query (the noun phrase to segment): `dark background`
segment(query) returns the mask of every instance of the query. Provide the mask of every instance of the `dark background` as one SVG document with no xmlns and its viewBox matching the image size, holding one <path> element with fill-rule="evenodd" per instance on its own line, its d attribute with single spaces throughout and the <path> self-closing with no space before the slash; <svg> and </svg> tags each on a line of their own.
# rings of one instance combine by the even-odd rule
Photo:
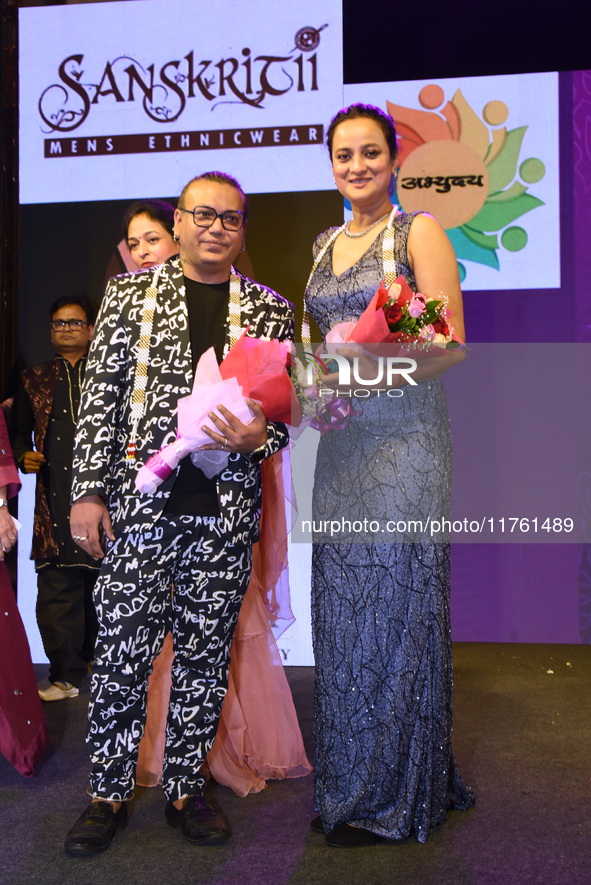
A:
<svg viewBox="0 0 591 885">
<path fill-rule="evenodd" d="M 450 2 L 386 2 L 379 0 L 363 4 L 354 0 L 343 0 L 344 83 L 352 83 L 550 71 L 566 71 L 589 68 L 591 63 L 587 5 L 579 0 L 564 0 L 558 3 L 542 3 L 529 0 L 495 0 L 479 3 L 469 0 Z"/>
</svg>

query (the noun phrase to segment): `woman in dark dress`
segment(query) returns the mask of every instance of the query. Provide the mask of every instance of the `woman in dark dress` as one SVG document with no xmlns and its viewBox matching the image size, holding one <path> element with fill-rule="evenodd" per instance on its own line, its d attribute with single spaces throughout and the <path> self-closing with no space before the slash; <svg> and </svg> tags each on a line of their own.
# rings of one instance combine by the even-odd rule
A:
<svg viewBox="0 0 591 885">
<path fill-rule="evenodd" d="M 386 523 L 450 518 L 451 440 L 445 392 L 439 376 L 463 357 L 452 351 L 419 360 L 413 386 L 405 384 L 397 396 L 375 395 L 363 401 L 363 415 L 352 419 L 347 429 L 322 436 L 315 471 L 313 510 L 315 523 L 328 519 L 380 521 L 379 534 L 357 533 L 337 540 L 315 537 L 312 565 L 312 613 L 316 676 L 314 728 L 316 759 L 315 803 L 320 815 L 312 824 L 332 846 L 370 845 L 382 838 L 403 840 L 412 833 L 423 843 L 432 829 L 444 821 L 448 808 L 470 808 L 475 796 L 459 776 L 451 746 L 452 667 L 449 610 L 449 543 L 443 533 L 383 534 Z M 315 244 L 315 268 L 306 292 L 306 303 L 323 336 L 337 323 L 358 319 L 389 270 L 388 241 L 393 248 L 397 274 L 402 274 L 413 291 L 448 300 L 456 334 L 464 341 L 462 304 L 456 258 L 447 236 L 432 215 L 393 210 L 389 192 L 398 157 L 393 120 L 377 108 L 356 104 L 335 116 L 326 136 L 338 190 L 352 205 L 353 218 L 341 230 L 322 233 Z M 360 378 L 376 378 L 376 362 L 342 348 L 348 358 L 358 357 Z M 325 377 L 326 386 L 339 387 L 337 374 Z"/>
</svg>

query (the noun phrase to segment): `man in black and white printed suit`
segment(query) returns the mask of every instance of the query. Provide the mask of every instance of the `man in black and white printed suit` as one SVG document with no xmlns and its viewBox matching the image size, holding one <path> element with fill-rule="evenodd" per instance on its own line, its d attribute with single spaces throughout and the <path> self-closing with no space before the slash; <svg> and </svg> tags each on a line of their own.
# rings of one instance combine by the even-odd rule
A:
<svg viewBox="0 0 591 885">
<path fill-rule="evenodd" d="M 212 744 L 226 690 L 232 635 L 250 575 L 252 543 L 257 539 L 261 500 L 260 462 L 288 444 L 285 425 L 268 423 L 260 406 L 251 402 L 254 420 L 246 426 L 222 408 L 223 419 L 211 417 L 219 432 L 210 431 L 211 448 L 230 452 L 227 467 L 210 480 L 186 458 L 153 496 L 139 493 L 133 481 L 148 457 L 175 439 L 177 399 L 191 392 L 196 362 L 211 345 L 220 360 L 246 326 L 250 336 L 293 340 L 293 307 L 282 297 L 233 271 L 232 264 L 243 247 L 248 205 L 238 182 L 221 172 L 200 175 L 183 189 L 175 215 L 175 235 L 181 255 L 156 268 L 110 279 L 96 325 L 83 385 L 73 466 L 71 529 L 76 542 L 102 564 L 94 595 L 100 627 L 92 680 L 87 741 L 93 765 L 89 784 L 93 800 L 67 835 L 65 846 L 69 854 L 84 855 L 103 851 L 127 821 L 127 802 L 133 794 L 138 744 L 144 728 L 148 674 L 169 628 L 173 632 L 175 651 L 162 783 L 167 800 L 165 819 L 194 844 L 209 845 L 226 841 L 231 832 L 223 816 L 204 801 L 201 765 Z"/>
</svg>

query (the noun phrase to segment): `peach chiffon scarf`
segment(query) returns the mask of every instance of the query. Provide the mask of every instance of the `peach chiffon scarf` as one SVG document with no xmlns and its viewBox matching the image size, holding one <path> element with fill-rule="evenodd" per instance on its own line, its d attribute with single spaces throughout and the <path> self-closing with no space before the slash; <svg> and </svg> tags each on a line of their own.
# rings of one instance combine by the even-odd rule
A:
<svg viewBox="0 0 591 885">
<path fill-rule="evenodd" d="M 263 463 L 263 503 L 260 541 L 254 545 L 252 574 L 240 612 L 232 645 L 228 690 L 223 706 L 215 741 L 207 756 L 206 765 L 217 782 L 230 787 L 241 797 L 266 788 L 266 780 L 305 776 L 312 770 L 306 755 L 293 701 L 271 625 L 277 621 L 292 622 L 287 575 L 287 535 L 283 465 L 288 452 L 282 452 Z M 149 679 L 146 726 L 139 748 L 136 783 L 143 786 L 155 786 L 161 782 L 166 723 L 171 682 L 171 666 L 174 655 L 172 634 L 168 633 Z"/>
</svg>

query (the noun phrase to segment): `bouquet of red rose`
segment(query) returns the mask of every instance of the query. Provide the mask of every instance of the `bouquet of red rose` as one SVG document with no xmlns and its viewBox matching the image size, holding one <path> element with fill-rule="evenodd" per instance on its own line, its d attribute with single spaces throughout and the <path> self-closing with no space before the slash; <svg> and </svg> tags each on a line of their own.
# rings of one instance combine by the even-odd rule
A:
<svg viewBox="0 0 591 885">
<path fill-rule="evenodd" d="M 443 348 L 448 350 L 461 347 L 463 343 L 455 334 L 450 322 L 451 314 L 447 307 L 447 299 L 429 299 L 420 293 L 414 293 L 401 275 L 387 291 L 381 284 L 377 294 L 378 303 L 387 295 L 382 308 L 390 333 L 397 337 L 392 340 L 421 345 L 422 349 Z"/>
<path fill-rule="evenodd" d="M 361 344 L 367 350 L 371 352 L 376 350 L 377 345 L 390 344 L 400 344 L 400 352 L 418 355 L 427 350 L 432 356 L 445 349 L 455 349 L 464 345 L 456 335 L 450 322 L 451 314 L 447 307 L 446 298 L 430 299 L 420 293 L 413 293 L 401 274 L 390 287 L 386 288 L 383 281 L 366 309 L 358 320 L 338 324 L 330 330 L 325 341 L 330 344 L 354 343 Z"/>
<path fill-rule="evenodd" d="M 268 420 L 273 422 L 296 423 L 300 415 L 298 401 L 288 370 L 291 357 L 291 342 L 281 342 L 276 339 L 271 339 L 248 337 L 245 330 L 220 365 L 220 375 L 223 380 L 236 378 L 242 389 L 243 396 L 259 402 Z"/>
</svg>

